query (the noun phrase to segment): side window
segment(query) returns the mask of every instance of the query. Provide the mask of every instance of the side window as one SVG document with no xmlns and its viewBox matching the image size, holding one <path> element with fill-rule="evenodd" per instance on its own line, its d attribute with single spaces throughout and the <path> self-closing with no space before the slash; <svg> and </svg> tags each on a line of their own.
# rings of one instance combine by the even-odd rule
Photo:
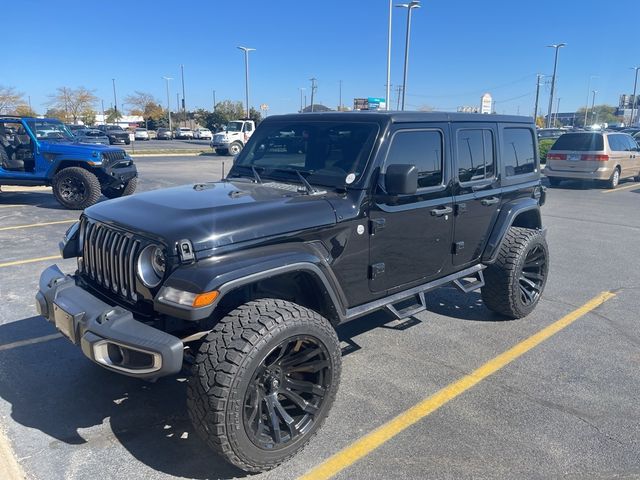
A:
<svg viewBox="0 0 640 480">
<path fill-rule="evenodd" d="M 393 137 L 387 156 L 386 165 L 395 164 L 409 164 L 416 165 L 418 169 L 418 187 L 423 188 L 441 185 L 443 180 L 443 139 L 441 131 L 419 131 L 398 131 Z"/>
<path fill-rule="evenodd" d="M 620 139 L 620 135 L 609 135 L 608 138 L 609 146 L 611 150 L 616 151 L 624 151 L 626 150 L 626 146 L 625 142 L 621 142 Z"/>
<path fill-rule="evenodd" d="M 244 130 L 247 132 L 251 132 L 252 130 L 252 124 L 248 123 L 245 123 Z"/>
<path fill-rule="evenodd" d="M 505 173 L 507 177 L 531 173 L 535 171 L 536 165 L 533 133 L 530 129 L 522 128 L 505 128 L 503 136 L 502 154 L 502 158 L 505 169 Z"/>
<path fill-rule="evenodd" d="M 457 134 L 457 148 L 458 176 L 461 183 L 476 181 L 494 177 L 494 152 L 493 131 L 485 129 L 478 129 L 476 130 L 459 130 Z"/>
</svg>

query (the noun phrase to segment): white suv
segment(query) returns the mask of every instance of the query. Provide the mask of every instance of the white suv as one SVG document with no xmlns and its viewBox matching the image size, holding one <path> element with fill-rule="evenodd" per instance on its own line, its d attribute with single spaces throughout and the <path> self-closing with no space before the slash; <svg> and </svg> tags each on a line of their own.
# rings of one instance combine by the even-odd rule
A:
<svg viewBox="0 0 640 480">
<path fill-rule="evenodd" d="M 175 128 L 174 137 L 174 138 L 179 139 L 193 139 L 194 137 L 193 131 L 190 128 L 186 127 L 180 127 L 176 129 Z"/>
<path fill-rule="evenodd" d="M 194 138 L 199 139 L 206 139 L 211 140 L 212 138 L 212 133 L 209 129 L 203 128 L 199 128 L 194 131 Z"/>
</svg>

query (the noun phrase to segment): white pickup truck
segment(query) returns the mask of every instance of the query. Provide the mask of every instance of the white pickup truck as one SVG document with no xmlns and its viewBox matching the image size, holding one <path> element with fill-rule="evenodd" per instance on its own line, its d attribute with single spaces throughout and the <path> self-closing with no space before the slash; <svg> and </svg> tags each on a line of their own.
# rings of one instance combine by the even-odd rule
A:
<svg viewBox="0 0 640 480">
<path fill-rule="evenodd" d="M 255 123 L 251 120 L 237 120 L 227 123 L 225 131 L 214 134 L 210 145 L 218 155 L 237 155 L 242 149 L 255 130 Z"/>
</svg>

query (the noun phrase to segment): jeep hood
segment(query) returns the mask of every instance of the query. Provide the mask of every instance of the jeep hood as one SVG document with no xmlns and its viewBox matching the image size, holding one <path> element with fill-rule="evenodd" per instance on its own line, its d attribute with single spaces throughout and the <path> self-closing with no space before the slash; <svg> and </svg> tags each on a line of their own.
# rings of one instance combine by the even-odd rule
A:
<svg viewBox="0 0 640 480">
<path fill-rule="evenodd" d="M 40 141 L 40 150 L 44 153 L 58 154 L 75 155 L 86 155 L 90 152 L 94 151 L 99 153 L 107 151 L 122 150 L 120 149 L 115 149 L 109 146 L 100 144 L 92 144 L 69 142 L 54 142 Z"/>
<path fill-rule="evenodd" d="M 257 184 L 244 181 L 234 181 L 181 186 L 142 193 L 97 204 L 86 210 L 86 216 L 104 223 L 120 226 L 132 232 L 164 242 L 171 247 L 184 238 L 191 241 L 196 252 L 220 247 L 231 244 L 250 241 L 336 223 L 335 210 L 323 196 L 304 195 L 291 190 L 289 185 L 267 184 Z"/>
</svg>

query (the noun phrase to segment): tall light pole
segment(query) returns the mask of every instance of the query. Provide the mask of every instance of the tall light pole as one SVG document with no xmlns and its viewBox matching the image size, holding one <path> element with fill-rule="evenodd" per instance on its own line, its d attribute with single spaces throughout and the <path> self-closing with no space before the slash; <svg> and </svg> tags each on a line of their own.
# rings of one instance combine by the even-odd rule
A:
<svg viewBox="0 0 640 480">
<path fill-rule="evenodd" d="M 538 111 L 539 95 L 540 87 L 541 85 L 540 80 L 545 76 L 541 74 L 537 74 L 536 78 L 536 94 L 535 98 L 534 119 L 534 124 L 538 123 L 537 122 Z"/>
<path fill-rule="evenodd" d="M 342 80 L 339 80 L 339 102 L 338 111 L 342 111 Z"/>
<path fill-rule="evenodd" d="M 245 59 L 245 89 L 246 111 L 246 116 L 247 120 L 250 116 L 249 97 L 249 55 L 248 55 L 250 51 L 255 51 L 255 49 L 242 46 L 238 46 L 237 48 L 243 51 Z"/>
<path fill-rule="evenodd" d="M 216 89 L 212 90 L 213 94 L 213 112 L 217 111 L 216 110 Z"/>
<path fill-rule="evenodd" d="M 303 113 L 304 108 L 303 105 L 303 92 L 307 89 L 300 87 L 298 89 L 300 92 L 300 113 Z"/>
<path fill-rule="evenodd" d="M 557 99 L 557 103 L 555 119 L 554 124 L 558 122 L 558 118 L 560 103 L 561 97 L 558 97 Z"/>
<path fill-rule="evenodd" d="M 630 67 L 635 70 L 635 77 L 633 93 L 632 102 L 632 107 L 631 114 L 630 125 L 633 126 L 634 122 L 636 106 L 638 104 L 636 96 L 638 79 L 638 72 L 640 69 L 640 67 Z"/>
<path fill-rule="evenodd" d="M 392 18 L 393 0 L 389 0 L 388 13 L 388 34 L 387 57 L 387 62 L 386 95 L 385 101 L 386 103 L 386 111 L 390 110 L 390 100 L 391 78 L 391 64 L 392 28 Z"/>
<path fill-rule="evenodd" d="M 592 124 L 597 123 L 593 121 L 593 116 L 595 113 L 595 98 L 598 91 L 597 90 L 593 90 L 592 93 L 593 97 L 592 98 Z M 596 117 L 596 122 L 597 120 L 597 115 Z"/>
<path fill-rule="evenodd" d="M 116 123 L 118 118 L 117 103 L 116 91 L 115 78 L 112 78 L 113 89 L 114 99 L 114 107 Z"/>
<path fill-rule="evenodd" d="M 168 120 L 169 130 L 171 133 L 172 129 L 172 124 L 171 117 L 170 104 L 169 83 L 169 81 L 173 79 L 172 78 L 163 76 L 162 78 L 166 81 L 166 85 L 167 105 L 167 110 Z"/>
<path fill-rule="evenodd" d="M 420 0 L 413 0 L 409 3 L 397 4 L 396 7 L 403 8 L 407 8 L 407 25 L 406 29 L 405 52 L 403 75 L 402 98 L 402 103 L 401 110 L 405 110 L 405 99 L 407 78 L 408 64 L 409 51 L 410 41 L 410 31 L 412 12 L 413 8 L 420 8 Z"/>
<path fill-rule="evenodd" d="M 588 121 L 589 102 L 589 98 L 591 91 L 591 83 L 592 79 L 598 78 L 598 76 L 592 75 L 589 78 L 587 94 L 587 98 L 585 108 L 584 127 L 586 128 Z"/>
<path fill-rule="evenodd" d="M 567 45 L 565 43 L 556 44 L 548 45 L 547 47 L 555 49 L 555 57 L 551 88 L 549 103 L 547 118 L 547 128 L 551 127 L 550 126 L 553 106 L 553 100 L 555 89 L 556 78 L 558 58 L 558 52 L 560 48 L 561 48 Z"/>
</svg>

